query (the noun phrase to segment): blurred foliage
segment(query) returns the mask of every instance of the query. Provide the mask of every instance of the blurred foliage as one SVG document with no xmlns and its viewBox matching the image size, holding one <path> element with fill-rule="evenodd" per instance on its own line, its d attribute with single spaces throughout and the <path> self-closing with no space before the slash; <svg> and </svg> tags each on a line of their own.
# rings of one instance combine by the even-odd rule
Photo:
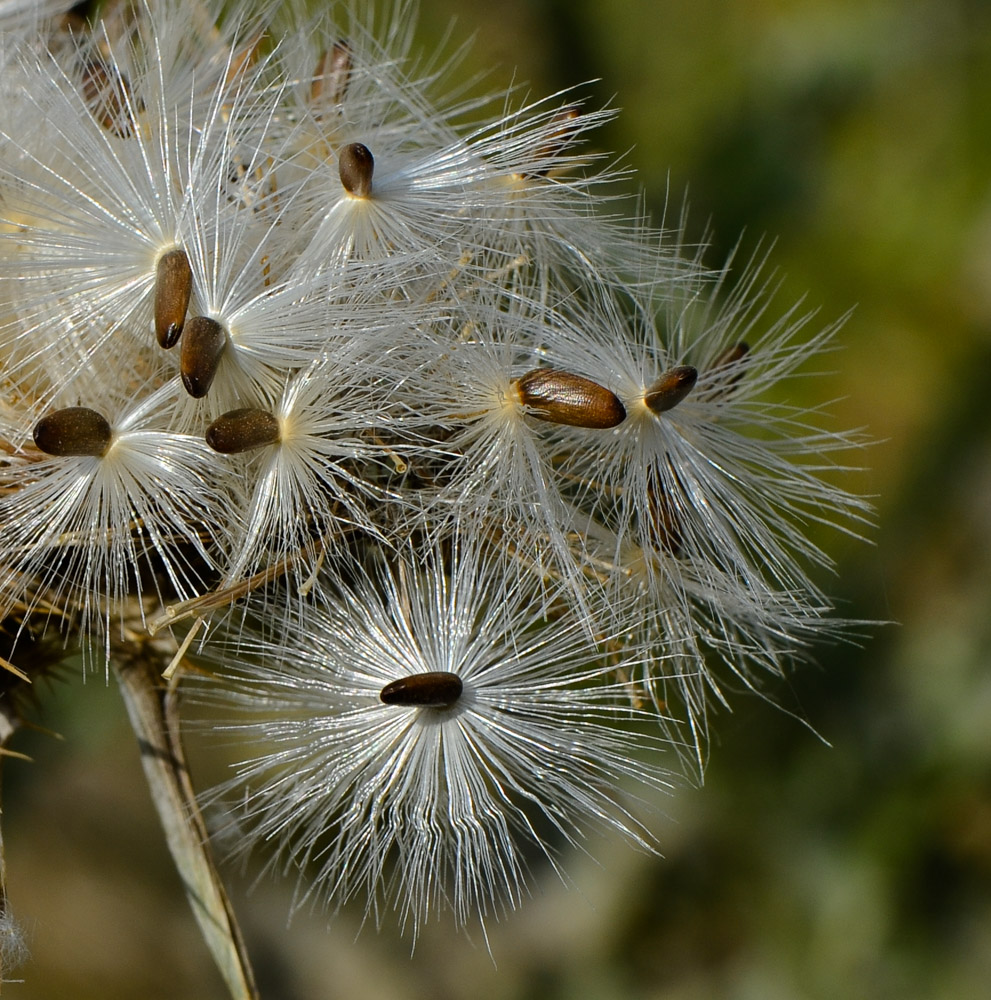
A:
<svg viewBox="0 0 991 1000">
<path fill-rule="evenodd" d="M 828 539 L 838 570 L 826 585 L 849 617 L 897 622 L 865 629 L 862 644 L 825 648 L 775 696 L 822 734 L 751 696 L 717 719 L 707 784 L 658 805 L 663 859 L 639 856 L 620 843 L 590 845 L 601 866 L 577 856 L 566 865 L 581 893 L 566 892 L 545 872 L 540 892 L 522 912 L 491 930 L 495 968 L 480 940 L 470 945 L 445 923 L 430 926 L 414 956 L 391 929 L 357 931 L 361 913 L 299 915 L 286 930 L 287 888 L 264 879 L 239 905 L 266 1000 L 320 1000 L 353 995 L 377 997 L 718 1000 L 956 998 L 986 995 L 991 966 L 991 288 L 991 5 L 970 0 L 426 0 L 418 34 L 428 52 L 455 13 L 454 39 L 478 33 L 462 74 L 495 64 L 486 86 L 525 78 L 536 96 L 585 80 L 593 100 L 623 109 L 599 140 L 604 149 L 629 150 L 655 218 L 677 219 L 686 189 L 696 238 L 711 224 L 713 265 L 745 228 L 745 245 L 772 236 L 786 296 L 806 296 L 826 324 L 856 306 L 841 332 L 832 374 L 807 385 L 816 398 L 834 398 L 835 426 L 864 426 L 878 443 L 867 452 L 859 487 L 878 498 L 874 546 Z M 17 743 L 36 763 L 7 762 L 4 819 L 11 902 L 26 927 L 33 956 L 14 998 L 206 998 L 223 996 L 161 843 L 117 692 L 92 679 L 59 688 L 39 717 L 66 742 L 28 733 Z"/>
</svg>

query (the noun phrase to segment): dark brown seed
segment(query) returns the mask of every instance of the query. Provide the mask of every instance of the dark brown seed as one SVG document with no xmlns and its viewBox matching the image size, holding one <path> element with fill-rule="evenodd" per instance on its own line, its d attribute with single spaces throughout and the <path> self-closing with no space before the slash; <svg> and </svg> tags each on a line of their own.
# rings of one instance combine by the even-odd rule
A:
<svg viewBox="0 0 991 1000">
<path fill-rule="evenodd" d="M 689 394 L 696 383 L 698 376 L 697 368 L 685 365 L 676 367 L 664 373 L 650 388 L 646 393 L 644 399 L 645 403 L 655 414 L 659 414 L 675 407 Z"/>
<path fill-rule="evenodd" d="M 82 95 L 95 119 L 107 130 L 122 138 L 134 135 L 133 107 L 129 82 L 115 68 L 97 60 L 88 60 L 83 67 L 82 82 Z"/>
<path fill-rule="evenodd" d="M 206 443 L 215 451 L 225 454 L 241 453 L 277 443 L 280 439 L 280 427 L 277 418 L 270 412 L 253 408 L 244 408 L 229 411 L 217 418 L 208 428 L 205 435 Z"/>
<path fill-rule="evenodd" d="M 372 191 L 372 179 L 374 168 L 374 158 L 368 148 L 360 143 L 352 143 L 342 149 L 339 155 L 339 171 L 342 184 L 347 192 L 355 198 L 368 198 Z"/>
<path fill-rule="evenodd" d="M 530 415 L 542 420 L 572 426 L 594 429 L 604 429 L 616 426 L 626 418 L 626 412 L 622 403 L 614 393 L 590 379 L 555 369 L 534 369 L 515 381 L 521 403 L 530 408 Z"/>
<path fill-rule="evenodd" d="M 350 81 L 352 66 L 351 49 L 345 41 L 337 41 L 330 50 L 325 50 L 321 55 L 316 66 L 310 92 L 311 102 L 315 104 L 340 104 L 345 98 Z"/>
<path fill-rule="evenodd" d="M 176 248 L 163 254 L 158 260 L 155 293 L 155 326 L 157 339 L 161 348 L 168 349 L 174 346 L 182 332 L 192 287 L 192 273 L 188 258 L 184 250 Z"/>
<path fill-rule="evenodd" d="M 746 342 L 739 342 L 723 351 L 714 361 L 712 368 L 713 372 L 726 368 L 732 369 L 729 373 L 723 374 L 717 383 L 723 394 L 728 394 L 739 383 L 743 376 L 745 366 L 741 363 L 748 356 L 750 348 Z"/>
<path fill-rule="evenodd" d="M 383 687 L 380 693 L 380 699 L 384 704 L 414 707 L 449 708 L 456 704 L 463 691 L 463 682 L 457 674 L 443 671 L 432 671 L 415 674 L 395 680 Z"/>
<path fill-rule="evenodd" d="M 53 411 L 42 418 L 34 428 L 33 435 L 36 446 L 42 451 L 53 456 L 78 456 L 101 457 L 106 454 L 112 441 L 112 430 L 108 421 L 100 413 L 85 407 L 70 407 Z"/>
<path fill-rule="evenodd" d="M 215 320 L 207 317 L 199 316 L 192 318 L 186 323 L 181 345 L 180 362 L 180 372 L 183 385 L 191 397 L 200 398 L 206 396 L 217 373 L 220 361 L 227 342 L 227 336 L 223 326 Z"/>
</svg>

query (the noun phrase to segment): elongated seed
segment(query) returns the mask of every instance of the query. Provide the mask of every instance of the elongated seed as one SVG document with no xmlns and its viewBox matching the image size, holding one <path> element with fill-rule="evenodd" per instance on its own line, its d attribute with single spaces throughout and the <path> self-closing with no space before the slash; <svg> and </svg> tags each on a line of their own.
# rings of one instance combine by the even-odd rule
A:
<svg viewBox="0 0 991 1000">
<path fill-rule="evenodd" d="M 33 432 L 35 444 L 41 451 L 54 456 L 78 456 L 101 457 L 106 454 L 112 441 L 112 430 L 108 421 L 99 413 L 87 407 L 68 407 L 46 414 L 36 425 Z"/>
<path fill-rule="evenodd" d="M 131 88 L 128 80 L 114 68 L 98 60 L 89 60 L 84 64 L 81 85 L 83 97 L 97 121 L 106 129 L 122 139 L 134 135 L 134 125 L 131 106 Z"/>
<path fill-rule="evenodd" d="M 555 369 L 535 369 L 518 378 L 515 383 L 521 403 L 531 408 L 530 415 L 542 420 L 572 426 L 594 429 L 604 429 L 616 426 L 626 418 L 626 412 L 622 403 L 614 393 L 590 379 Z"/>
<path fill-rule="evenodd" d="M 158 343 L 165 350 L 174 346 L 182 332 L 192 287 L 192 272 L 186 252 L 179 247 L 163 254 L 158 260 L 155 293 L 155 326 Z"/>
<path fill-rule="evenodd" d="M 462 679 L 456 674 L 444 671 L 432 671 L 415 674 L 397 679 L 384 686 L 380 693 L 380 699 L 384 704 L 416 707 L 450 708 L 458 701 L 463 691 Z"/>
<path fill-rule="evenodd" d="M 544 142 L 536 151 L 536 159 L 543 160 L 560 157 L 566 148 L 574 133 L 573 123 L 578 119 L 580 113 L 578 108 L 574 106 L 566 106 L 555 113 L 549 124 L 549 130 Z M 545 166 L 532 172 L 530 176 L 537 177 L 548 176 L 555 167 Z"/>
<path fill-rule="evenodd" d="M 698 376 L 697 368 L 686 365 L 676 367 L 662 374 L 646 393 L 644 397 L 645 404 L 657 415 L 675 407 L 689 394 L 696 383 Z"/>
<path fill-rule="evenodd" d="M 216 375 L 220 361 L 227 342 L 226 332 L 221 324 L 209 317 L 198 316 L 192 318 L 186 323 L 181 345 L 180 362 L 180 373 L 183 384 L 190 397 L 201 398 L 207 395 Z"/>
<path fill-rule="evenodd" d="M 663 485 L 659 483 L 649 483 L 647 491 L 649 518 L 649 532 L 655 544 L 672 556 L 679 557 L 683 554 L 683 534 L 677 509 Z"/>
<path fill-rule="evenodd" d="M 254 408 L 241 408 L 224 413 L 208 427 L 205 435 L 206 443 L 215 451 L 225 454 L 241 453 L 276 443 L 280 440 L 280 427 L 277 418 L 270 412 Z"/>
<path fill-rule="evenodd" d="M 750 349 L 747 343 L 742 341 L 725 349 L 713 362 L 712 370 L 716 371 L 726 368 L 732 369 L 729 373 L 724 373 L 717 384 L 721 390 L 720 395 L 727 395 L 738 385 L 744 375 L 745 365 L 741 364 L 749 353 Z"/>
<path fill-rule="evenodd" d="M 312 103 L 339 104 L 344 101 L 350 82 L 352 63 L 351 49 L 345 41 L 339 39 L 330 50 L 324 50 L 318 61 L 311 84 L 310 97 Z"/>
<path fill-rule="evenodd" d="M 349 194 L 357 198 L 368 198 L 372 191 L 372 180 L 374 169 L 374 159 L 369 149 L 361 143 L 352 143 L 342 149 L 339 155 L 339 171 L 342 185 Z"/>
</svg>

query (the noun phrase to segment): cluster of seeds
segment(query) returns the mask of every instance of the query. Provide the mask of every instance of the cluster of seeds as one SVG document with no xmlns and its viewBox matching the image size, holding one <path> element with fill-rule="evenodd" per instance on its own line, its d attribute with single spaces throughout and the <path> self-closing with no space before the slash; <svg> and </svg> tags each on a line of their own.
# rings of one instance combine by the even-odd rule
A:
<svg viewBox="0 0 991 1000">
<path fill-rule="evenodd" d="M 613 192 L 623 173 L 586 151 L 585 134 L 610 117 L 564 94 L 509 110 L 514 98 L 434 98 L 445 73 L 410 60 L 410 7 L 401 3 L 379 27 L 347 11 L 339 24 L 280 3 L 220 14 L 210 0 L 149 0 L 111 5 L 99 24 L 4 22 L 0 116 L 0 354 L 4 380 L 0 416 L 0 614 L 27 629 L 66 627 L 87 657 L 110 657 L 113 644 L 138 629 L 176 634 L 175 671 L 187 657 L 199 663 L 201 696 L 220 710 L 248 713 L 229 730 L 251 740 L 235 780 L 248 844 L 273 839 L 289 867 L 315 865 L 315 896 L 339 902 L 357 891 L 395 903 L 415 926 L 433 909 L 451 905 L 460 922 L 523 896 L 522 841 L 537 841 L 534 812 L 570 841 L 595 821 L 646 845 L 652 838 L 621 804 L 620 781 L 662 786 L 666 772 L 651 762 L 663 742 L 701 762 L 712 700 L 778 673 L 830 624 L 828 602 L 808 573 L 829 560 L 806 531 L 819 522 L 854 531 L 867 507 L 828 478 L 853 437 L 819 429 L 811 412 L 786 403 L 778 386 L 828 343 L 832 330 L 806 336 L 807 315 L 766 318 L 771 295 L 757 260 L 711 273 L 673 236 L 626 217 Z M 657 737 L 621 733 L 628 720 L 660 720 Z"/>
</svg>

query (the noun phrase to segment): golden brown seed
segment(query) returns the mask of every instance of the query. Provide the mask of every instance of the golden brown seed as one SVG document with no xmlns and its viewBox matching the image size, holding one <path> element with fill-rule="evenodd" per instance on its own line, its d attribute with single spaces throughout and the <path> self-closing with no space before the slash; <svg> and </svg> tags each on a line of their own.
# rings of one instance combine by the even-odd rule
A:
<svg viewBox="0 0 991 1000">
<path fill-rule="evenodd" d="M 432 671 L 415 674 L 395 680 L 383 687 L 380 693 L 380 699 L 384 704 L 414 707 L 450 708 L 458 701 L 463 691 L 462 679 L 456 674 L 444 671 Z"/>
<path fill-rule="evenodd" d="M 530 415 L 542 420 L 572 426 L 594 429 L 603 429 L 617 426 L 626 418 L 626 412 L 622 403 L 614 393 L 590 379 L 555 369 L 534 369 L 515 381 L 521 403 L 530 408 Z"/>
<path fill-rule="evenodd" d="M 352 143 L 342 149 L 339 155 L 339 171 L 342 184 L 347 192 L 355 198 L 368 198 L 372 191 L 372 179 L 374 168 L 374 159 L 367 147 L 360 143 Z"/>
<path fill-rule="evenodd" d="M 336 42 L 330 50 L 325 50 L 319 58 L 311 85 L 310 98 L 313 104 L 340 104 L 345 98 L 350 81 L 352 66 L 351 50 L 347 43 L 341 40 Z"/>
<path fill-rule="evenodd" d="M 677 366 L 664 373 L 650 388 L 646 393 L 644 399 L 645 403 L 656 415 L 671 409 L 677 405 L 689 394 L 696 383 L 698 376 L 697 369 L 692 366 Z"/>
<path fill-rule="evenodd" d="M 106 454 L 112 441 L 112 430 L 108 421 L 100 413 L 85 407 L 70 407 L 51 412 L 42 418 L 34 428 L 33 435 L 36 446 L 42 451 L 53 456 L 78 456 L 101 457 Z"/>
<path fill-rule="evenodd" d="M 155 293 L 155 323 L 156 335 L 160 346 L 165 349 L 173 347 L 182 332 L 192 287 L 192 273 L 188 258 L 184 250 L 176 248 L 163 254 L 158 260 Z"/>
<path fill-rule="evenodd" d="M 186 391 L 194 398 L 201 398 L 206 396 L 216 375 L 222 355 L 227 343 L 226 330 L 215 320 L 207 317 L 197 316 L 192 318 L 186 323 L 181 345 L 180 362 L 180 375 Z"/>
<path fill-rule="evenodd" d="M 215 451 L 225 454 L 241 453 L 277 443 L 280 439 L 280 429 L 278 419 L 270 412 L 254 408 L 244 408 L 229 411 L 217 418 L 208 428 L 205 435 L 206 443 Z"/>
<path fill-rule="evenodd" d="M 550 123 L 550 128 L 544 144 L 536 152 L 536 158 L 540 160 L 560 157 L 566 148 L 574 132 L 572 123 L 578 119 L 580 112 L 576 106 L 568 106 L 559 110 L 553 117 Z M 544 167 L 533 172 L 531 176 L 546 176 L 550 174 L 553 168 L 549 167 Z"/>
</svg>

